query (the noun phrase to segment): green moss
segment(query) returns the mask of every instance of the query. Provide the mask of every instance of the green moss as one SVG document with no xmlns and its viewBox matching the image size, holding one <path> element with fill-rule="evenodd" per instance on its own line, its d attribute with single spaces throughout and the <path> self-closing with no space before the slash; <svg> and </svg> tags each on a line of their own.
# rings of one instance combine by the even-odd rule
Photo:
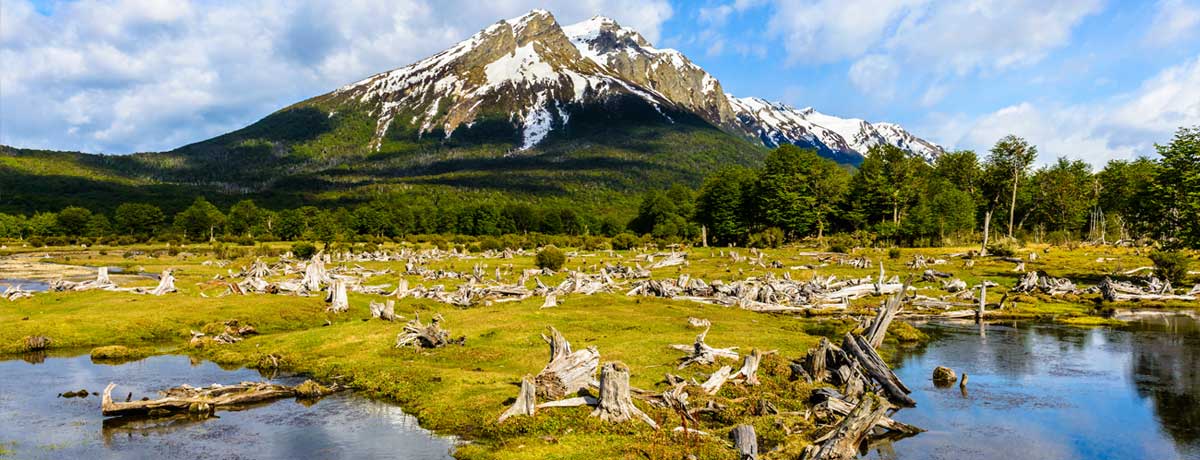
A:
<svg viewBox="0 0 1200 460">
<path fill-rule="evenodd" d="M 154 350 L 147 347 L 130 348 L 125 346 L 116 345 L 96 347 L 92 349 L 90 355 L 93 361 L 123 362 L 128 361 L 138 360 L 154 354 Z"/>
</svg>

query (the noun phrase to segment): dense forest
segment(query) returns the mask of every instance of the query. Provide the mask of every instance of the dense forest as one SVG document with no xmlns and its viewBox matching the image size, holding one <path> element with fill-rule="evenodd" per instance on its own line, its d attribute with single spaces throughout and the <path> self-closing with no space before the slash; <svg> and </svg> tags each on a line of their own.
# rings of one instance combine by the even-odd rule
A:
<svg viewBox="0 0 1200 460">
<path fill-rule="evenodd" d="M 1112 160 L 1097 172 L 1085 161 L 1060 158 L 1036 169 L 1037 147 L 1016 136 L 1006 136 L 983 155 L 970 151 L 947 152 L 930 164 L 890 145 L 873 148 L 856 170 L 847 168 L 799 147 L 785 146 L 770 152 L 760 168 L 733 166 L 714 171 L 696 191 L 682 184 L 643 193 L 635 213 L 599 215 L 563 203 L 543 204 L 501 199 L 446 203 L 384 195 L 351 207 L 267 209 L 247 198 L 223 210 L 201 197 L 173 216 L 154 204 L 131 202 L 119 204 L 111 214 L 76 206 L 28 215 L 0 214 L 0 238 L 22 239 L 34 244 L 124 243 L 138 241 L 237 241 L 304 240 L 321 242 L 386 240 L 424 235 L 514 236 L 513 241 L 530 241 L 520 235 L 560 235 L 598 239 L 619 248 L 643 242 L 773 246 L 803 239 L 839 246 L 897 245 L 924 246 L 975 244 L 986 238 L 1058 243 L 1083 241 L 1110 242 L 1152 239 L 1168 247 L 1200 247 L 1200 127 L 1180 129 L 1170 143 L 1157 146 L 1159 159 Z"/>
</svg>

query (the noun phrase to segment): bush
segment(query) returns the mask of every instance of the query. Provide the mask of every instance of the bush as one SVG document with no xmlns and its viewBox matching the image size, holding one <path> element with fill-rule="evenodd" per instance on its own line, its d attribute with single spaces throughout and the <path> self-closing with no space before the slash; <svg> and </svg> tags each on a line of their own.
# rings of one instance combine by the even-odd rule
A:
<svg viewBox="0 0 1200 460">
<path fill-rule="evenodd" d="M 900 258 L 902 254 L 901 250 L 899 248 L 893 247 L 888 250 L 888 255 L 889 259 L 895 260 Z"/>
<path fill-rule="evenodd" d="M 778 248 L 784 243 L 784 234 L 782 230 L 776 227 L 772 227 L 760 232 L 749 236 L 748 243 L 749 247 L 762 248 Z"/>
<path fill-rule="evenodd" d="M 297 242 L 292 245 L 291 251 L 297 259 L 310 259 L 316 252 L 316 247 L 312 244 L 308 242 Z"/>
<path fill-rule="evenodd" d="M 610 246 L 606 238 L 599 236 L 589 236 L 583 238 L 581 245 L 582 249 L 589 251 L 609 250 Z"/>
<path fill-rule="evenodd" d="M 495 237 L 488 236 L 481 239 L 478 245 L 479 248 L 484 251 L 491 250 L 496 251 L 503 250 L 505 247 L 501 240 Z"/>
<path fill-rule="evenodd" d="M 1016 246 L 1011 242 L 992 244 L 987 247 L 989 255 L 1004 257 L 1011 257 L 1015 255 L 1016 251 Z"/>
<path fill-rule="evenodd" d="M 637 236 L 628 232 L 623 232 L 613 237 L 611 243 L 613 249 L 620 250 L 628 250 L 638 245 L 639 241 Z"/>
<path fill-rule="evenodd" d="M 544 248 L 535 255 L 535 264 L 540 268 L 548 268 L 557 271 L 566 263 L 566 255 L 555 246 L 551 245 Z"/>
<path fill-rule="evenodd" d="M 1178 251 L 1166 251 L 1156 250 L 1150 254 L 1150 258 L 1153 262 L 1156 268 L 1156 273 L 1159 277 L 1167 279 L 1172 283 L 1178 285 L 1183 283 L 1187 277 L 1188 268 L 1190 261 L 1185 253 Z"/>
</svg>

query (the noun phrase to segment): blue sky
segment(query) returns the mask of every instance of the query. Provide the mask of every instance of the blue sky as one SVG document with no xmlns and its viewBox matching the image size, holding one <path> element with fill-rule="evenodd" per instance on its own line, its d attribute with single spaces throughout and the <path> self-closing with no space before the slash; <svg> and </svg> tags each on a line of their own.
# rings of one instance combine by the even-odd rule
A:
<svg viewBox="0 0 1200 460">
<path fill-rule="evenodd" d="M 282 107 L 380 71 L 400 67 L 445 48 L 493 22 L 536 8 L 548 9 L 565 25 L 600 13 L 639 30 L 658 46 L 679 49 L 719 79 L 727 91 L 739 96 L 757 96 L 844 117 L 896 122 L 946 147 L 983 150 L 1008 132 L 1024 136 L 1040 147 L 1043 164 L 1059 156 L 1084 159 L 1098 165 L 1110 159 L 1152 154 L 1154 142 L 1167 142 L 1175 128 L 1200 124 L 1200 0 L 1120 1 L 764 0 L 583 0 L 554 2 L 425 0 L 67 1 L 0 0 L 0 143 L 16 146 L 113 153 L 169 149 L 236 129 Z"/>
</svg>

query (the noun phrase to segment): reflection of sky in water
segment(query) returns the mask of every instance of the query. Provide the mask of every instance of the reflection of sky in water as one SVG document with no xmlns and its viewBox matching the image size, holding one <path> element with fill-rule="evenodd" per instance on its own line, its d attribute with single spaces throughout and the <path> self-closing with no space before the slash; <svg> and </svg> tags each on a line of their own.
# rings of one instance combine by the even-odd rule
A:
<svg viewBox="0 0 1200 460">
<path fill-rule="evenodd" d="M 4 292 L 9 286 L 18 286 L 24 290 L 34 292 L 41 292 L 49 290 L 49 285 L 46 281 L 41 281 L 25 279 L 14 279 L 0 278 L 0 293 Z"/>
<path fill-rule="evenodd" d="M 1157 323 L 1122 330 L 1074 328 L 1023 323 L 989 325 L 982 335 L 976 326 L 968 324 L 932 324 L 923 328 L 938 339 L 922 349 L 900 352 L 899 377 L 913 389 L 917 408 L 901 410 L 894 418 L 930 431 L 871 451 L 871 458 L 933 459 L 1200 459 L 1200 436 L 1195 422 L 1200 415 L 1196 397 L 1200 393 L 1200 337 L 1193 319 L 1183 318 L 1190 326 L 1168 330 Z M 931 381 L 932 368 L 943 365 L 970 376 L 966 397 L 957 388 L 936 389 Z"/>
<path fill-rule="evenodd" d="M 0 442 L 15 442 L 16 458 L 222 458 L 290 459 L 301 458 L 374 458 L 427 459 L 448 458 L 452 442 L 420 428 L 415 419 L 394 406 L 342 393 L 330 396 L 308 407 L 293 400 L 282 400 L 241 411 L 218 411 L 218 418 L 195 422 L 184 419 L 170 423 L 135 423 L 127 425 L 102 427 L 98 395 L 80 399 L 56 398 L 57 393 L 82 389 L 99 392 L 111 381 L 118 382 L 113 398 L 122 400 L 131 391 L 134 398 L 157 396 L 155 390 L 187 383 L 194 386 L 264 380 L 256 371 L 241 369 L 228 372 L 209 362 L 193 365 L 186 356 L 159 356 L 117 366 L 93 365 L 87 356 L 72 358 L 49 358 L 37 366 L 18 360 L 0 362 Z M 300 379 L 282 378 L 275 381 L 292 385 Z"/>
</svg>

